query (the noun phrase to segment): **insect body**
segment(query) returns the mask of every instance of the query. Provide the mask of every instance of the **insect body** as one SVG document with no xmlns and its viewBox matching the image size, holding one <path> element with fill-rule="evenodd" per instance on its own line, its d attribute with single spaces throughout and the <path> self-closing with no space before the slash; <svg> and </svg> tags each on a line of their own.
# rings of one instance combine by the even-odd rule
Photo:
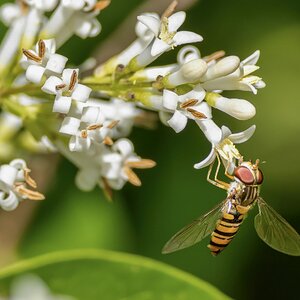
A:
<svg viewBox="0 0 300 300">
<path fill-rule="evenodd" d="M 259 237 L 271 247 L 281 252 L 291 255 L 300 256 L 300 236 L 287 222 L 287 221 L 278 214 L 259 196 L 260 192 L 260 186 L 263 181 L 263 175 L 261 171 L 258 167 L 258 161 L 254 164 L 247 162 L 242 162 L 234 169 L 234 176 L 226 175 L 233 180 L 230 184 L 220 181 L 216 177 L 214 181 L 209 178 L 211 170 L 209 171 L 208 180 L 219 187 L 223 188 L 227 190 L 227 198 L 208 213 L 200 217 L 174 235 L 167 243 L 163 249 L 163 253 L 168 253 L 183 249 L 193 245 L 199 242 L 207 236 L 211 234 L 211 238 L 208 247 L 214 256 L 220 253 L 232 241 L 249 210 L 257 203 L 258 204 L 259 212 L 255 218 L 255 227 Z"/>
</svg>

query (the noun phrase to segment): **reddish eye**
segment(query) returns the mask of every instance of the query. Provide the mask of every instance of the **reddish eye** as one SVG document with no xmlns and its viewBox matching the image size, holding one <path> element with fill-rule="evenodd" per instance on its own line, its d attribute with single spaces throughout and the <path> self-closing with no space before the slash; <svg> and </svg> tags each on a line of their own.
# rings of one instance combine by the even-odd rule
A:
<svg viewBox="0 0 300 300">
<path fill-rule="evenodd" d="M 234 176 L 236 177 L 243 182 L 243 183 L 248 185 L 253 184 L 254 180 L 253 174 L 251 172 L 247 167 L 240 166 L 235 169 Z"/>
<path fill-rule="evenodd" d="M 257 184 L 262 184 L 264 178 L 263 175 L 262 171 L 259 169 L 258 168 L 257 175 Z"/>
</svg>

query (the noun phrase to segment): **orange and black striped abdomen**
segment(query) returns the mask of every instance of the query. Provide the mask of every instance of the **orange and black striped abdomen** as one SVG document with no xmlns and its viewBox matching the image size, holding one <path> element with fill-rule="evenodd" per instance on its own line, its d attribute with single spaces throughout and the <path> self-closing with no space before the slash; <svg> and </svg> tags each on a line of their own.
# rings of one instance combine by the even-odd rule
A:
<svg viewBox="0 0 300 300">
<path fill-rule="evenodd" d="M 211 254 L 215 256 L 225 249 L 226 247 L 231 241 L 236 234 L 238 230 L 240 225 L 243 221 L 244 215 L 239 213 L 234 214 L 230 213 L 224 213 L 222 219 L 217 223 L 216 228 L 212 234 L 211 237 L 210 243 L 208 246 L 211 252 Z"/>
</svg>

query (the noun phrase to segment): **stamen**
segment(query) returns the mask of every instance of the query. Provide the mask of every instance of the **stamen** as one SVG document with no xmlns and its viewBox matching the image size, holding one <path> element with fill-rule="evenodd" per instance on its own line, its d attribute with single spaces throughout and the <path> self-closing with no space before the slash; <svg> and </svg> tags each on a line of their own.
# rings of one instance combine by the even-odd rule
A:
<svg viewBox="0 0 300 300">
<path fill-rule="evenodd" d="M 31 51 L 24 49 L 22 49 L 23 54 L 29 59 L 34 61 L 38 63 L 40 63 L 42 60 L 42 58 L 38 56 Z"/>
<path fill-rule="evenodd" d="M 134 171 L 132 171 L 132 169 L 126 166 L 123 169 L 123 170 L 127 177 L 129 182 L 133 185 L 136 186 L 141 186 L 142 183 L 141 182 L 137 175 L 136 175 Z"/>
<path fill-rule="evenodd" d="M 103 188 L 105 196 L 107 197 L 108 201 L 112 202 L 113 193 L 111 188 L 108 183 L 107 179 L 104 177 L 100 178 L 102 179 Z"/>
<path fill-rule="evenodd" d="M 25 197 L 29 199 L 30 200 L 44 200 L 45 198 L 46 197 L 42 194 L 36 191 L 33 191 L 24 187 L 24 185 L 20 185 L 16 187 L 16 190 L 20 195 Z"/>
<path fill-rule="evenodd" d="M 56 90 L 60 90 L 65 88 L 66 86 L 66 84 L 62 83 L 63 84 L 56 85 L 55 89 L 56 87 Z"/>
<path fill-rule="evenodd" d="M 35 188 L 36 190 L 37 186 L 37 185 L 34 179 L 31 178 L 29 174 L 32 171 L 28 168 L 25 168 L 24 170 L 25 180 L 27 184 L 33 188 Z"/>
<path fill-rule="evenodd" d="M 38 52 L 39 56 L 41 59 L 44 58 L 46 50 L 45 42 L 43 40 L 39 40 L 38 45 Z"/>
<path fill-rule="evenodd" d="M 217 51 L 209 55 L 202 58 L 204 61 L 208 63 L 209 62 L 215 60 L 217 60 L 225 56 L 225 54 L 226 54 L 224 50 L 220 50 L 218 51 Z"/>
<path fill-rule="evenodd" d="M 176 1 L 172 1 L 171 3 L 164 12 L 161 17 L 161 19 L 166 18 L 167 18 L 172 15 L 176 8 L 178 4 L 178 1 L 174 0 Z"/>
<path fill-rule="evenodd" d="M 206 115 L 201 112 L 195 110 L 191 108 L 187 108 L 186 110 L 192 114 L 195 118 L 202 119 L 206 119 L 207 117 Z"/>
<path fill-rule="evenodd" d="M 78 80 L 78 75 L 76 71 L 77 70 L 73 70 L 73 72 L 71 76 L 69 87 L 69 91 L 72 91 L 74 88 Z"/>
<path fill-rule="evenodd" d="M 104 126 L 100 124 L 92 124 L 88 126 L 87 129 L 88 130 L 95 130 L 100 128 Z"/>
<path fill-rule="evenodd" d="M 114 142 L 113 141 L 109 136 L 106 136 L 103 141 L 103 144 L 110 146 L 113 145 Z"/>
<path fill-rule="evenodd" d="M 103 10 L 109 6 L 111 2 L 111 0 L 101 0 L 103 1 L 98 1 L 95 5 L 93 9 L 94 11 Z"/>
<path fill-rule="evenodd" d="M 88 134 L 86 129 L 82 130 L 81 131 L 81 137 L 85 139 L 88 137 Z"/>
<path fill-rule="evenodd" d="M 130 168 L 145 169 L 152 168 L 156 166 L 156 162 L 152 160 L 148 159 L 142 159 L 138 161 L 132 161 L 126 162 L 126 166 Z"/>
<path fill-rule="evenodd" d="M 184 109 L 188 107 L 196 105 L 199 101 L 196 99 L 190 99 L 188 100 L 187 100 L 180 104 L 180 108 Z"/>
<path fill-rule="evenodd" d="M 121 121 L 118 120 L 114 120 L 116 121 L 112 121 L 107 127 L 107 128 L 112 129 L 116 126 L 117 126 L 117 124 Z"/>
</svg>

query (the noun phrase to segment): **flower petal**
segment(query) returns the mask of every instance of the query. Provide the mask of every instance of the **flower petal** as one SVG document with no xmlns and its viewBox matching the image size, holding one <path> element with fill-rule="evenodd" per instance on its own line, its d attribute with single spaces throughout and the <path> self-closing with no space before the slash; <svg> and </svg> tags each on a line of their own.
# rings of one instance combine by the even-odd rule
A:
<svg viewBox="0 0 300 300">
<path fill-rule="evenodd" d="M 46 93 L 51 94 L 52 94 L 56 95 L 58 92 L 59 91 L 55 88 L 63 83 L 63 81 L 61 79 L 55 76 L 50 76 L 46 81 L 44 85 L 43 85 L 41 89 Z"/>
<path fill-rule="evenodd" d="M 154 41 L 154 42 L 151 49 L 151 54 L 153 57 L 158 56 L 167 51 L 171 49 L 171 46 L 169 44 L 158 38 L 157 37 Z"/>
<path fill-rule="evenodd" d="M 138 21 L 139 21 L 146 26 L 150 30 L 156 35 L 154 36 L 158 36 L 158 35 L 160 31 L 161 22 L 159 19 L 152 15 L 146 15 L 144 14 L 137 17 Z"/>
<path fill-rule="evenodd" d="M 48 70 L 57 74 L 61 74 L 65 67 L 66 63 L 69 60 L 66 57 L 58 54 L 53 54 L 50 56 L 45 68 Z"/>
<path fill-rule="evenodd" d="M 75 134 L 79 131 L 78 130 L 81 122 L 82 121 L 76 118 L 70 117 L 65 117 L 60 128 L 59 132 L 62 133 L 70 135 L 77 135 Z"/>
<path fill-rule="evenodd" d="M 55 99 L 53 106 L 53 112 L 61 113 L 63 114 L 67 114 L 70 110 L 72 101 L 71 97 L 61 96 L 57 96 Z"/>
<path fill-rule="evenodd" d="M 5 199 L 5 193 L 1 192 L 0 193 L 0 205 L 3 210 L 7 211 L 11 211 L 15 209 L 16 209 L 19 204 L 19 199 L 16 194 L 12 191 L 9 191 L 9 193 L 7 197 Z"/>
<path fill-rule="evenodd" d="M 259 59 L 260 53 L 259 49 L 258 51 L 257 49 L 255 52 L 241 62 L 243 63 L 241 64 L 246 65 L 255 65 Z"/>
<path fill-rule="evenodd" d="M 72 99 L 76 101 L 82 102 L 86 102 L 89 97 L 92 90 L 92 89 L 84 85 L 80 84 L 78 84 L 74 90 L 72 94 Z"/>
<path fill-rule="evenodd" d="M 133 154 L 134 148 L 134 147 L 131 141 L 127 139 L 123 138 L 124 139 L 119 139 L 118 142 L 117 140 L 113 146 L 113 149 L 119 151 L 123 157 L 127 157 Z"/>
<path fill-rule="evenodd" d="M 189 43 L 201 42 L 203 40 L 202 36 L 193 32 L 187 31 L 179 31 L 181 32 L 177 32 L 173 38 L 174 43 L 176 46 Z"/>
<path fill-rule="evenodd" d="M 174 92 L 166 89 L 164 89 L 163 94 L 163 98 L 162 103 L 163 101 L 163 107 L 172 111 L 176 110 L 179 99 L 178 95 Z"/>
<path fill-rule="evenodd" d="M 103 123 L 105 119 L 104 115 L 100 112 L 100 107 L 90 106 L 83 108 L 81 119 L 82 122 L 85 122 L 91 124 L 103 124 Z"/>
<path fill-rule="evenodd" d="M 205 135 L 206 137 L 210 142 L 211 143 L 215 145 L 219 143 L 222 139 L 222 132 L 220 128 L 215 124 L 213 120 L 209 119 L 205 119 L 201 120 L 196 120 L 197 125 L 198 125 Z"/>
<path fill-rule="evenodd" d="M 170 124 L 168 125 L 173 128 L 176 133 L 178 133 L 182 131 L 186 126 L 188 119 L 185 115 L 178 111 L 175 111 L 175 112 L 171 119 L 166 123 Z"/>
<path fill-rule="evenodd" d="M 184 22 L 186 17 L 186 13 L 184 11 L 180 11 L 173 14 L 169 17 L 168 18 L 168 31 L 171 32 L 176 32 L 181 26 Z"/>
<path fill-rule="evenodd" d="M 213 146 L 209 154 L 205 159 L 200 162 L 196 164 L 194 164 L 194 168 L 196 169 L 200 169 L 208 166 L 212 164 L 214 161 L 216 157 L 216 152 L 214 148 Z"/>
<path fill-rule="evenodd" d="M 16 179 L 18 174 L 18 170 L 14 167 L 10 165 L 6 164 L 5 164 L 0 167 L 0 181 L 6 185 L 12 187 L 15 182 Z M 2 183 L 1 185 L 3 185 Z"/>
<path fill-rule="evenodd" d="M 26 71 L 26 77 L 28 81 L 35 83 L 40 83 L 44 74 L 45 70 L 45 68 L 41 66 L 37 65 L 29 65 Z"/>
<path fill-rule="evenodd" d="M 245 142 L 251 138 L 255 131 L 256 127 L 257 126 L 253 125 L 246 130 L 242 132 L 233 134 L 230 134 L 228 138 L 234 143 L 238 144 L 241 143 Z"/>
</svg>

